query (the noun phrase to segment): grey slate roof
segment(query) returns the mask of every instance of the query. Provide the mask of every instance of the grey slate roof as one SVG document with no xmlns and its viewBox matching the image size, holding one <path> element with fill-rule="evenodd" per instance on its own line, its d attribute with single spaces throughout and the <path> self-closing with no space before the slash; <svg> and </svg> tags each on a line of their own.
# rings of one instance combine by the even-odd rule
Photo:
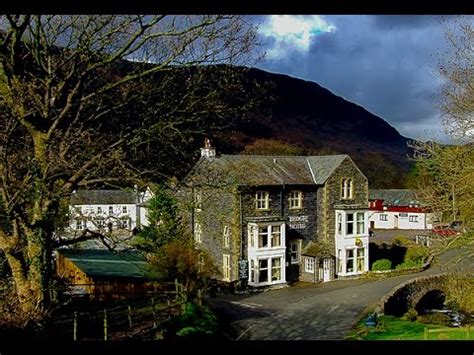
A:
<svg viewBox="0 0 474 355">
<path fill-rule="evenodd" d="M 72 194 L 71 195 L 71 205 L 87 205 L 102 204 L 106 205 L 119 204 L 134 204 L 138 202 L 136 193 L 132 191 L 114 190 L 79 190 Z"/>
<path fill-rule="evenodd" d="M 149 279 L 154 278 L 155 275 L 142 255 L 137 252 L 126 251 L 114 253 L 108 250 L 95 250 L 89 249 L 87 250 L 61 249 L 57 251 L 69 260 L 90 277 L 109 278 L 118 278 Z"/>
<path fill-rule="evenodd" d="M 416 197 L 416 191 L 408 189 L 369 189 L 369 200 L 374 200 L 376 199 L 380 200 L 384 200 L 384 205 L 401 206 L 405 206 L 417 204 L 421 204 Z"/>
<path fill-rule="evenodd" d="M 329 245 L 325 243 L 321 242 L 314 242 L 312 241 L 308 243 L 308 244 L 303 250 L 300 254 L 304 255 L 322 258 L 328 258 L 335 255 L 332 247 Z"/>
<path fill-rule="evenodd" d="M 214 176 L 214 179 L 220 180 L 224 179 L 233 180 L 242 185 L 247 185 L 251 186 L 260 185 L 270 185 L 293 184 L 310 185 L 315 184 L 322 185 L 342 162 L 349 155 L 311 156 L 277 156 L 255 155 L 223 155 L 217 158 L 202 158 L 197 167 L 194 173 L 195 176 Z"/>
</svg>

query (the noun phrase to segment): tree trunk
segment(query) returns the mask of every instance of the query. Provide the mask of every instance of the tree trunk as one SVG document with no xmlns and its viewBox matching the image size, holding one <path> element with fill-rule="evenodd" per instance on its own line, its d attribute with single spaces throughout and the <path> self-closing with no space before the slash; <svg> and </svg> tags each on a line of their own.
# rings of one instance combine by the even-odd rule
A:
<svg viewBox="0 0 474 355">
<path fill-rule="evenodd" d="M 52 255 L 49 247 L 48 238 L 43 230 L 38 229 L 26 232 L 27 247 L 25 253 L 16 253 L 6 250 L 5 255 L 11 270 L 13 279 L 15 286 L 15 291 L 22 313 L 36 318 L 43 311 L 48 307 L 50 299 L 49 294 L 50 284 L 52 272 Z"/>
</svg>

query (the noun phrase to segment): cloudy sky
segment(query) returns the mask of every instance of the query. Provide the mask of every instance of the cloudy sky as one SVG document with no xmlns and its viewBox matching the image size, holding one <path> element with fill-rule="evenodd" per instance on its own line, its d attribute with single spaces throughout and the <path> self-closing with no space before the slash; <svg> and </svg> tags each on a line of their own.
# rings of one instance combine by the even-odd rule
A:
<svg viewBox="0 0 474 355">
<path fill-rule="evenodd" d="M 293 15 L 253 16 L 254 21 L 259 23 L 259 35 L 267 54 L 265 60 L 257 66 L 262 69 L 316 82 L 334 93 L 362 106 L 371 112 L 383 118 L 398 130 L 403 136 L 419 139 L 434 139 L 440 141 L 449 141 L 443 132 L 440 114 L 436 107 L 436 97 L 442 84 L 436 69 L 439 56 L 447 46 L 444 34 L 445 25 L 440 17 L 432 16 L 379 16 L 345 15 L 339 16 Z"/>
</svg>

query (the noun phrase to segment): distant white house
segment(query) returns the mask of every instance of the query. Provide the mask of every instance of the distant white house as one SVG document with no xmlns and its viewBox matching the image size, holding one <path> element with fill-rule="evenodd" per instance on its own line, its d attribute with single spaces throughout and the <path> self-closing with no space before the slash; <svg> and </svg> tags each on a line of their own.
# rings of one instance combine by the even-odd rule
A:
<svg viewBox="0 0 474 355">
<path fill-rule="evenodd" d="M 434 214 L 429 212 L 425 206 L 422 206 L 416 197 L 416 191 L 407 189 L 371 189 L 369 192 L 369 219 L 370 229 L 391 229 L 414 230 L 423 230 L 432 229 L 432 225 L 434 218 Z"/>
<path fill-rule="evenodd" d="M 74 192 L 71 196 L 69 211 L 70 209 L 69 227 L 71 231 L 79 232 L 87 229 L 93 231 L 133 231 L 134 229 L 148 224 L 146 206 L 147 201 L 153 196 L 150 189 L 140 193 L 136 188 L 132 191 L 118 190 L 79 190 Z"/>
</svg>

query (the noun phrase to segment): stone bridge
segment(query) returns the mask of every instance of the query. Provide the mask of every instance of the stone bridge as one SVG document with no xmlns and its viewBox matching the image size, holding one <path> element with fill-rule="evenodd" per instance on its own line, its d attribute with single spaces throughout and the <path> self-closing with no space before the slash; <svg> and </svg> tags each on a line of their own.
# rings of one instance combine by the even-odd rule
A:
<svg viewBox="0 0 474 355">
<path fill-rule="evenodd" d="M 383 313 L 389 315 L 402 316 L 408 309 L 417 307 L 422 299 L 432 296 L 437 297 L 441 296 L 443 299 L 446 294 L 447 276 L 446 273 L 419 277 L 408 281 L 397 286 L 384 296 L 376 309 L 377 313 Z"/>
</svg>

